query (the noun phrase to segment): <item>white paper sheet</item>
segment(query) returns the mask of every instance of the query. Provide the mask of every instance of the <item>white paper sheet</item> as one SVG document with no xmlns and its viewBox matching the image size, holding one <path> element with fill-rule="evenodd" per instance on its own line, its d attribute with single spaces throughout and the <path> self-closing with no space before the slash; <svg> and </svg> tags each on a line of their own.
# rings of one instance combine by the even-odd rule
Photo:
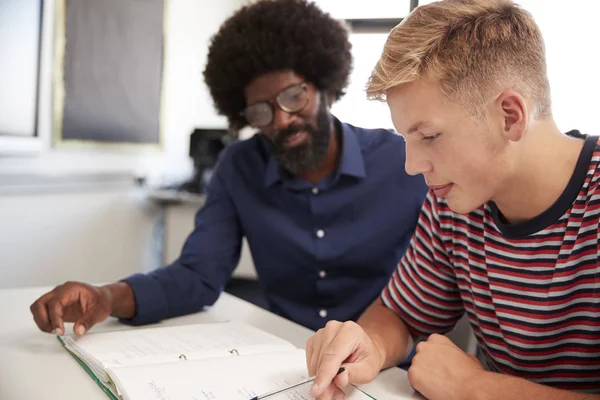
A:
<svg viewBox="0 0 600 400">
<path fill-rule="evenodd" d="M 294 346 L 286 341 L 252 326 L 238 322 L 225 322 L 176 326 L 107 332 L 91 333 L 78 338 L 71 336 L 65 336 L 65 342 L 79 354 L 90 356 L 105 368 L 120 366 L 143 365 L 168 362 L 176 362 L 182 359 L 190 360 L 194 359 L 232 356 L 238 354 L 253 354 L 295 350 Z"/>
<path fill-rule="evenodd" d="M 292 352 L 188 361 L 159 365 L 115 368 L 109 372 L 125 400 L 248 400 L 254 397 L 298 382 L 307 378 L 305 355 L 304 350 L 297 350 Z M 311 384 L 309 383 L 269 398 L 272 400 L 308 400 L 313 398 L 308 394 Z M 348 387 L 346 400 L 365 400 L 371 398 L 353 387 Z"/>
</svg>

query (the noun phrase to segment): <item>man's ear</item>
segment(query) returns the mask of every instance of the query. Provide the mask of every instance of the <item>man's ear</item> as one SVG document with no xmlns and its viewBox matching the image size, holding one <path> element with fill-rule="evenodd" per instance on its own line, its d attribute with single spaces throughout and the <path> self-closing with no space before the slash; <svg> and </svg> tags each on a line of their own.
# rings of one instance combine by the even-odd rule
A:
<svg viewBox="0 0 600 400">
<path fill-rule="evenodd" d="M 499 94 L 494 103 L 494 107 L 495 111 L 501 120 L 503 133 L 508 140 L 515 142 L 519 141 L 525 133 L 529 119 L 529 111 L 527 103 L 523 96 L 512 90 L 505 90 Z"/>
</svg>

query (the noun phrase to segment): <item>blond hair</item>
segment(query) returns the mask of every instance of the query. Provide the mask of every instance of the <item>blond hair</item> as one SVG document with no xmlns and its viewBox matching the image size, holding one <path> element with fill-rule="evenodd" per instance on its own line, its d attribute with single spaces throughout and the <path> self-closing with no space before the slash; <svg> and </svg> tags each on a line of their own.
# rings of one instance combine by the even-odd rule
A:
<svg viewBox="0 0 600 400">
<path fill-rule="evenodd" d="M 445 0 L 418 7 L 400 24 L 389 35 L 382 54 L 368 82 L 367 93 L 369 98 L 384 101 L 388 90 L 423 77 L 438 85 L 442 93 L 447 99 L 460 102 L 473 116 L 481 117 L 486 103 L 495 92 L 507 89 L 514 89 L 532 103 L 534 117 L 545 118 L 550 115 L 550 90 L 547 77 L 544 42 L 540 31 L 531 14 L 508 0 Z"/>
</svg>

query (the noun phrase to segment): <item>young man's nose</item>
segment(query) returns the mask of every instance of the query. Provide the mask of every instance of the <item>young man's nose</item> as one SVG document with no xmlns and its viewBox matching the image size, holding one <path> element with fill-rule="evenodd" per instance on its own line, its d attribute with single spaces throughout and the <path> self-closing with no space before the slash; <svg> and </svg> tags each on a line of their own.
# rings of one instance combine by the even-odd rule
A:
<svg viewBox="0 0 600 400">
<path fill-rule="evenodd" d="M 412 149 L 407 145 L 406 150 L 405 171 L 406 169 L 407 174 L 412 175 L 424 174 L 432 171 L 433 167 L 430 161 L 416 150 Z"/>
</svg>

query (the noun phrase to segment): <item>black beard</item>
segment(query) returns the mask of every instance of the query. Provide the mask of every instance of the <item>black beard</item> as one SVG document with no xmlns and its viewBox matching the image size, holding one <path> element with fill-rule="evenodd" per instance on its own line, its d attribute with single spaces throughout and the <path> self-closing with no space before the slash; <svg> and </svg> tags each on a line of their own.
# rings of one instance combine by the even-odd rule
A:
<svg viewBox="0 0 600 400">
<path fill-rule="evenodd" d="M 281 167 L 293 174 L 298 175 L 309 170 L 316 168 L 324 159 L 328 152 L 331 133 L 331 123 L 327 109 L 324 96 L 322 96 L 317 116 L 317 128 L 314 127 L 309 124 L 299 125 L 291 125 L 278 133 L 273 142 L 273 149 L 274 157 Z M 299 132 L 306 132 L 309 137 L 308 143 L 291 148 L 285 148 L 285 142 L 288 137 Z"/>
</svg>

